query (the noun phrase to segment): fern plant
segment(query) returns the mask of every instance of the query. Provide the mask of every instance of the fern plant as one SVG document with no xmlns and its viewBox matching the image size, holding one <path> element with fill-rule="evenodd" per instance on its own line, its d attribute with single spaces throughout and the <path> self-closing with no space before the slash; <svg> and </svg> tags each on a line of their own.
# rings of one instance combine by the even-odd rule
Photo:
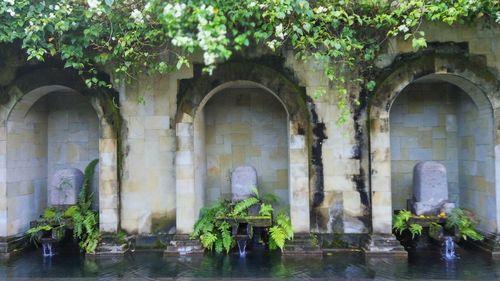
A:
<svg viewBox="0 0 500 281">
<path fill-rule="evenodd" d="M 409 223 L 409 221 L 412 215 L 411 212 L 403 209 L 403 210 L 399 211 L 398 214 L 394 215 L 393 218 L 393 229 L 398 233 L 401 235 L 405 230 L 408 230 L 411 234 L 413 240 L 416 236 L 422 235 L 421 234 L 423 229 L 422 225 L 421 225 L 417 223 Z"/>
<path fill-rule="evenodd" d="M 236 203 L 232 203 L 226 200 L 222 200 L 211 207 L 202 209 L 198 220 L 195 224 L 191 235 L 191 239 L 199 239 L 204 248 L 210 250 L 214 250 L 218 253 L 226 252 L 227 253 L 235 246 L 236 242 L 231 233 L 231 226 L 228 221 L 246 217 L 248 209 L 254 206 L 259 206 L 259 216 L 272 218 L 274 210 L 270 202 L 275 202 L 273 196 L 264 195 L 262 199 L 259 194 L 257 188 L 252 189 L 253 196 Z M 270 249 L 283 249 L 286 241 L 294 238 L 290 219 L 285 213 L 279 213 L 273 221 L 273 225 L 269 230 L 269 243 Z"/>
<path fill-rule="evenodd" d="M 100 238 L 98 213 L 91 209 L 93 195 L 90 191 L 90 187 L 93 177 L 95 168 L 98 163 L 98 158 L 88 164 L 84 173 L 84 180 L 82 188 L 80 192 L 77 204 L 63 211 L 50 207 L 46 208 L 41 218 L 36 226 L 28 230 L 26 234 L 30 234 L 32 241 L 36 242 L 42 237 L 43 232 L 55 229 L 60 237 L 66 228 L 72 227 L 74 238 L 79 241 L 79 245 L 81 250 L 87 253 L 94 253 Z"/>
<path fill-rule="evenodd" d="M 275 220 L 275 224 L 269 229 L 270 238 L 269 243 L 269 248 L 272 250 L 279 248 L 282 252 L 285 245 L 286 240 L 293 240 L 293 232 L 291 223 L 291 219 L 286 214 L 281 212 L 277 216 Z"/>
<path fill-rule="evenodd" d="M 454 208 L 448 216 L 445 227 L 448 229 L 452 229 L 456 227 L 460 233 L 460 234 L 465 241 L 469 238 L 473 240 L 482 240 L 485 238 L 477 231 L 476 227 L 478 223 L 473 217 L 472 212 L 468 211 L 458 208 Z"/>
</svg>

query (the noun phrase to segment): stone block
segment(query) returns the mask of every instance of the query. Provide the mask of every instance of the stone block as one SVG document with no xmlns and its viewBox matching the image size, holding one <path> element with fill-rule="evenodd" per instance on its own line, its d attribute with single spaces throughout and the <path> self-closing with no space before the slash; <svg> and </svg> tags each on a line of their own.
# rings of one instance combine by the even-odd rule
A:
<svg viewBox="0 0 500 281">
<path fill-rule="evenodd" d="M 58 170 L 52 177 L 49 186 L 49 205 L 72 205 L 77 203 L 78 195 L 83 183 L 84 176 L 82 172 L 75 168 L 67 168 L 69 169 Z"/>
<path fill-rule="evenodd" d="M 252 196 L 252 188 L 257 186 L 257 173 L 254 167 L 248 166 L 241 166 L 243 167 L 238 167 L 232 172 L 231 179 L 231 183 L 232 201 L 234 202 L 243 200 L 248 198 Z"/>
</svg>

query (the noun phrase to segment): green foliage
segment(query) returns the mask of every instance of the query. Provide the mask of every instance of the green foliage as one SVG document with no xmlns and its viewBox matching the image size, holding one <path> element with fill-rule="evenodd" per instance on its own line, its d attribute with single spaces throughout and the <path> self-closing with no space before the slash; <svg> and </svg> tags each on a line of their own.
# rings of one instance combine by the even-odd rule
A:
<svg viewBox="0 0 500 281">
<path fill-rule="evenodd" d="M 445 226 L 448 230 L 454 230 L 455 228 L 459 231 L 461 236 L 466 240 L 469 238 L 473 240 L 482 240 L 485 238 L 477 231 L 476 227 L 478 223 L 475 219 L 473 214 L 471 211 L 455 208 L 448 214 Z M 417 235 L 421 235 L 422 230 L 422 226 L 417 223 L 409 223 L 409 221 L 412 216 L 411 212 L 406 210 L 401 210 L 399 213 L 393 216 L 393 229 L 401 235 L 405 230 L 409 230 L 413 240 Z M 430 226 L 432 228 L 441 227 L 438 223 L 433 222 Z"/>
<path fill-rule="evenodd" d="M 272 218 L 272 214 L 274 210 L 271 204 L 264 202 L 260 197 L 257 189 L 254 187 L 253 192 L 254 196 L 236 203 L 232 203 L 226 200 L 220 201 L 211 207 L 202 209 L 198 220 L 195 224 L 191 235 L 191 239 L 199 239 L 204 248 L 210 250 L 214 250 L 218 253 L 226 252 L 227 254 L 233 248 L 236 243 L 232 236 L 230 223 L 231 219 L 244 218 L 247 216 L 247 210 L 251 207 L 256 205 L 260 207 L 259 212 L 259 216 Z M 290 219 L 285 213 L 281 213 L 276 216 L 272 226 L 269 230 L 270 237 L 269 244 L 270 249 L 283 249 L 284 245 L 287 240 L 293 239 L 293 233 Z M 266 198 L 265 194 L 262 198 Z"/>
<path fill-rule="evenodd" d="M 419 224 L 415 223 L 413 223 L 409 225 L 409 228 L 408 228 L 412 236 L 412 239 L 414 239 L 416 235 L 417 236 L 421 235 L 423 227 Z"/>
<path fill-rule="evenodd" d="M 45 209 L 41 219 L 37 222 L 37 226 L 30 228 L 27 232 L 35 242 L 41 238 L 44 231 L 50 231 L 54 229 L 58 232 L 58 236 L 62 235 L 65 228 L 73 228 L 74 237 L 80 241 L 79 245 L 82 250 L 87 253 L 94 253 L 100 238 L 99 227 L 98 225 L 99 221 L 97 212 L 91 209 L 92 199 L 92 194 L 89 190 L 90 186 L 98 160 L 97 159 L 90 162 L 87 166 L 84 173 L 84 180 L 82 188 L 79 194 L 79 199 L 76 205 L 72 206 L 65 210 L 60 210 L 50 207 Z"/>
<path fill-rule="evenodd" d="M 466 240 L 469 238 L 473 240 L 483 240 L 484 238 L 476 229 L 478 222 L 474 218 L 473 213 L 459 208 L 455 208 L 449 213 L 447 221 L 445 227 L 449 229 L 458 228 L 458 229 L 464 240 Z"/>
<path fill-rule="evenodd" d="M 408 222 L 411 217 L 411 212 L 403 209 L 404 210 L 399 211 L 398 214 L 394 215 L 393 218 L 393 229 L 401 235 L 404 230 L 409 229 L 409 227 Z"/>
<path fill-rule="evenodd" d="M 121 230 L 117 232 L 116 236 L 116 240 L 118 244 L 123 244 L 127 242 L 126 237 L 127 239 L 127 233 L 123 230 Z"/>
<path fill-rule="evenodd" d="M 291 220 L 285 213 L 281 213 L 276 216 L 275 224 L 269 230 L 270 238 L 269 245 L 270 249 L 274 249 L 278 248 L 283 251 L 284 246 L 286 241 L 293 239 L 293 232 L 291 224 Z"/>
<path fill-rule="evenodd" d="M 293 50 L 298 58 L 305 61 L 313 59 L 321 66 L 326 77 L 333 82 L 338 99 L 338 106 L 342 112 L 338 122 L 345 122 L 351 104 L 357 105 L 357 97 L 349 95 L 347 90 L 352 87 L 366 85 L 366 89 L 374 89 L 376 84 L 372 80 L 373 64 L 382 43 L 389 38 L 399 36 L 410 41 L 415 49 L 426 47 L 425 35 L 420 29 L 423 21 L 451 24 L 470 22 L 480 17 L 494 24 L 500 23 L 500 16 L 498 0 L 443 0 L 437 1 L 419 0 L 397 1 L 261 0 L 246 1 L 232 0 L 175 0 L 171 1 L 149 0 L 140 1 L 60 0 L 31 1 L 26 0 L 0 1 L 0 43 L 19 42 L 28 60 L 44 60 L 49 57 L 58 57 L 65 63 L 65 67 L 79 71 L 88 87 L 110 87 L 107 83 L 98 78 L 97 69 L 104 67 L 112 67 L 112 76 L 132 81 L 139 73 L 165 73 L 188 65 L 188 58 L 198 52 L 202 53 L 206 71 L 211 73 L 217 63 L 227 60 L 243 49 L 266 45 L 270 51 L 280 54 L 284 48 Z M 356 73 L 354 77 L 346 77 L 354 68 L 362 69 L 362 73 Z"/>
<path fill-rule="evenodd" d="M 259 214 L 259 215 L 264 216 L 272 216 L 273 209 L 272 205 L 266 203 L 262 203 L 260 207 Z"/>
<path fill-rule="evenodd" d="M 256 204 L 259 203 L 259 199 L 258 199 L 255 197 L 251 197 L 244 200 L 237 202 L 232 211 L 231 216 L 235 217 L 239 215 L 243 215 L 243 214 L 247 209 Z"/>
</svg>

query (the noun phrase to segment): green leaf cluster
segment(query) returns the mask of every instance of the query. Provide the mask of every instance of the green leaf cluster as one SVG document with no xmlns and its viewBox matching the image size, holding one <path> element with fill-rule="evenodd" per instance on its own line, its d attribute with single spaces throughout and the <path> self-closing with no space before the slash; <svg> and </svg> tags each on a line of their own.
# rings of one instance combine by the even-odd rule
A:
<svg viewBox="0 0 500 281">
<path fill-rule="evenodd" d="M 402 209 L 404 210 L 400 210 L 397 214 L 393 216 L 393 229 L 400 234 L 401 234 L 406 230 L 410 231 L 413 240 L 416 236 L 422 235 L 421 234 L 422 230 L 422 226 L 416 223 L 409 223 L 410 218 L 412 217 L 412 213 L 409 211 Z"/>
<path fill-rule="evenodd" d="M 400 37 L 411 42 L 415 49 L 426 48 L 426 40 L 421 28 L 423 21 L 450 24 L 462 24 L 480 19 L 493 25 L 500 24 L 500 6 L 497 0 L 422 0 L 390 1 L 272 0 L 176 0 L 168 1 L 154 0 L 106 1 L 92 0 L 48 0 L 42 1 L 10 0 L 0 2 L 0 43 L 18 43 L 26 53 L 26 59 L 43 61 L 52 56 L 64 61 L 65 67 L 77 70 L 89 87 L 110 87 L 109 81 L 102 81 L 98 75 L 98 70 L 110 68 L 112 76 L 120 80 L 132 81 L 140 74 L 164 73 L 189 66 L 189 57 L 201 53 L 206 71 L 211 73 L 217 64 L 226 60 L 245 49 L 265 46 L 272 52 L 280 54 L 285 50 L 293 50 L 297 58 L 303 61 L 314 59 L 334 86 L 330 91 L 338 96 L 338 106 L 342 113 L 338 121 L 344 123 L 351 106 L 359 104 L 358 97 L 347 90 L 361 85 L 372 91 L 376 86 L 373 80 L 374 62 L 382 44 L 392 37 Z"/>
<path fill-rule="evenodd" d="M 269 246 L 271 250 L 278 248 L 283 251 L 285 244 L 287 240 L 293 240 L 293 231 L 291 223 L 291 219 L 284 213 L 279 213 L 276 218 L 275 223 L 269 230 L 270 237 Z"/>
<path fill-rule="evenodd" d="M 476 229 L 478 222 L 474 217 L 473 213 L 467 210 L 462 209 L 458 208 L 454 208 L 448 216 L 445 227 L 449 229 L 457 228 L 459 230 L 460 234 L 465 241 L 469 238 L 473 240 L 483 240 L 484 238 Z"/>
<path fill-rule="evenodd" d="M 271 204 L 278 199 L 274 196 L 266 195 L 260 196 L 257 189 L 253 188 L 253 196 L 235 203 L 225 200 L 220 201 L 211 207 L 201 209 L 199 220 L 194 224 L 194 229 L 191 235 L 191 239 L 199 239 L 204 248 L 210 250 L 214 250 L 218 253 L 226 252 L 227 253 L 237 244 L 232 235 L 230 222 L 233 219 L 245 218 L 248 214 L 248 210 L 254 206 L 258 206 L 260 216 L 272 218 L 274 210 Z M 273 225 L 269 228 L 269 245 L 270 249 L 283 249 L 286 240 L 293 239 L 293 234 L 290 217 L 283 213 L 279 213 L 273 221 Z"/>
</svg>

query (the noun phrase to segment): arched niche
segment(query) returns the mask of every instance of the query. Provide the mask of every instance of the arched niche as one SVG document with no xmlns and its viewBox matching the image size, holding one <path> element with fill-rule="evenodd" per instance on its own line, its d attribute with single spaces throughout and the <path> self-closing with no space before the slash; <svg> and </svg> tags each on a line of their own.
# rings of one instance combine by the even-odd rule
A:
<svg viewBox="0 0 500 281">
<path fill-rule="evenodd" d="M 411 90 L 416 85 L 428 85 L 434 83 L 439 83 L 452 87 L 458 95 L 465 95 L 463 102 L 471 104 L 477 120 L 485 120 L 484 127 L 484 155 L 491 158 L 486 160 L 485 171 L 488 175 L 487 183 L 479 190 L 472 186 L 465 187 L 471 183 L 464 180 L 464 186 L 459 188 L 462 197 L 459 206 L 475 208 L 482 221 L 480 228 L 486 232 L 497 232 L 499 223 L 499 172 L 494 161 L 498 158 L 498 123 L 496 101 L 499 91 L 499 84 L 495 77 L 479 65 L 462 58 L 432 54 L 422 56 L 404 61 L 387 76 L 378 87 L 370 103 L 369 115 L 371 178 L 372 221 L 373 233 L 388 234 L 392 233 L 393 193 L 393 186 L 394 182 L 391 161 L 393 160 L 391 138 L 391 109 L 395 101 L 405 89 Z M 456 158 L 455 164 L 464 166 L 465 160 Z M 465 178 L 467 173 L 461 173 Z M 466 137 L 458 135 L 457 138 Z"/>
<path fill-rule="evenodd" d="M 287 146 L 288 199 L 293 228 L 296 233 L 309 233 L 309 164 L 308 141 L 305 133 L 309 131 L 308 122 L 308 112 L 303 99 L 303 91 L 274 70 L 260 65 L 233 63 L 219 66 L 211 76 L 202 76 L 194 81 L 190 85 L 180 96 L 176 122 L 177 149 L 176 154 L 176 229 L 178 234 L 190 234 L 192 229 L 205 202 L 206 159 L 205 142 L 205 123 L 203 110 L 214 95 L 240 88 L 253 89 L 276 99 L 282 106 L 287 116 L 286 132 Z"/>
<path fill-rule="evenodd" d="M 0 236 L 7 237 L 20 235 L 29 228 L 29 222 L 37 218 L 47 205 L 47 186 L 53 172 L 64 167 L 73 167 L 82 170 L 92 159 L 99 158 L 99 167 L 97 172 L 95 185 L 98 196 L 96 204 L 99 208 L 101 232 L 115 232 L 118 228 L 118 190 L 116 154 L 116 129 L 109 116 L 103 102 L 103 93 L 90 93 L 79 77 L 72 73 L 55 69 L 40 69 L 28 73 L 15 80 L 8 88 L 8 98 L 0 108 L 0 199 L 2 207 L 0 211 Z"/>
</svg>

